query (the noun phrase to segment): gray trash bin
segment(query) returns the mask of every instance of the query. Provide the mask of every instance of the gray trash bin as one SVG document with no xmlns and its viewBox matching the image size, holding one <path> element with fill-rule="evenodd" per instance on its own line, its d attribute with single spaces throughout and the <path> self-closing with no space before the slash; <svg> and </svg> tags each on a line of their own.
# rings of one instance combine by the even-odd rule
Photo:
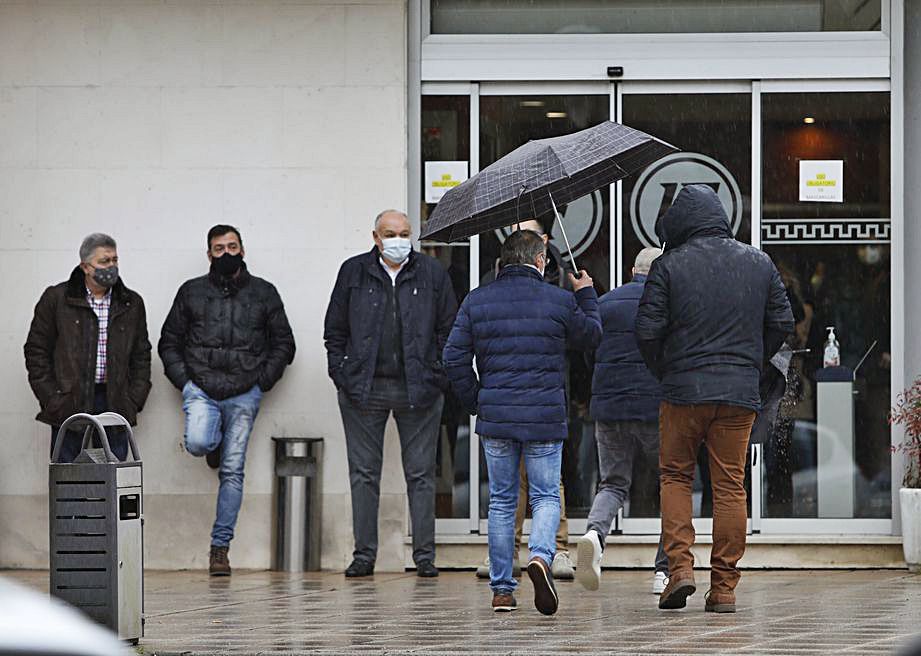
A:
<svg viewBox="0 0 921 656">
<path fill-rule="evenodd" d="M 320 466 L 322 459 L 323 438 L 289 437 L 272 437 L 275 449 L 274 530 L 275 542 L 272 569 L 294 572 L 319 570 L 321 541 Z"/>
<path fill-rule="evenodd" d="M 122 639 L 136 644 L 143 635 L 143 526 L 142 465 L 130 425 L 117 413 L 104 413 L 96 416 L 80 413 L 69 417 L 60 427 L 49 467 L 50 588 L 51 594 L 82 610 L 93 619 L 113 630 Z M 132 460 L 120 461 L 112 453 L 105 431 L 105 426 L 126 428 Z M 62 442 L 67 430 L 84 428 L 82 450 L 73 463 L 58 462 Z M 103 448 L 90 448 L 94 431 Z"/>
</svg>

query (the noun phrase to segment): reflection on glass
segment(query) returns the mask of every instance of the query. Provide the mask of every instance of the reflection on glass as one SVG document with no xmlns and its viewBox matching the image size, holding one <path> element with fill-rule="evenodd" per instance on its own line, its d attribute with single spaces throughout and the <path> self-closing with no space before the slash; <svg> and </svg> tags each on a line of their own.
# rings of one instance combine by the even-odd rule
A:
<svg viewBox="0 0 921 656">
<path fill-rule="evenodd" d="M 643 247 L 660 245 L 654 231 L 655 221 L 670 205 L 680 188 L 688 184 L 701 183 L 711 185 L 719 195 L 730 219 L 737 239 L 749 244 L 751 236 L 750 212 L 751 192 L 751 94 L 631 94 L 624 96 L 622 106 L 623 123 L 673 144 L 682 151 L 661 159 L 639 175 L 627 178 L 623 183 L 622 262 L 621 281 L 629 281 L 633 261 Z"/>
<path fill-rule="evenodd" d="M 889 518 L 891 507 L 890 434 L 888 419 L 890 388 L 890 268 L 888 244 L 788 245 L 765 246 L 777 265 L 792 298 L 798 321 L 791 346 L 810 351 L 796 358 L 788 378 L 788 388 L 773 433 L 764 445 L 763 517 Z M 853 436 L 838 436 L 822 429 L 818 404 L 818 388 L 817 373 L 822 367 L 827 325 L 836 327 L 842 366 L 857 369 L 853 390 Z M 826 494 L 845 493 L 850 497 L 845 504 L 852 512 L 823 512 L 818 479 L 827 481 Z M 875 341 L 875 349 L 859 364 Z M 820 449 L 831 455 L 820 459 Z"/>
<path fill-rule="evenodd" d="M 765 446 L 763 516 L 769 518 L 890 518 L 891 510 L 890 430 L 887 419 L 890 402 L 890 247 L 889 93 L 763 94 L 763 216 L 762 243 L 777 265 L 792 300 L 798 325 L 791 346 L 809 351 L 795 358 L 777 425 Z M 843 202 L 800 202 L 799 162 L 803 160 L 843 161 Z M 828 326 L 834 326 L 840 346 L 841 365 L 855 371 L 842 409 L 824 381 L 823 356 Z M 847 430 L 836 428 L 844 414 Z"/>
<path fill-rule="evenodd" d="M 480 101 L 480 164 L 483 168 L 530 140 L 563 135 L 593 126 L 609 119 L 609 97 L 605 95 L 481 96 Z M 563 472 L 568 517 L 587 517 L 597 483 L 597 456 L 594 438 L 594 424 L 588 416 L 591 387 L 591 373 L 581 352 L 570 353 L 567 388 L 569 403 L 569 438 L 564 445 Z M 609 189 L 604 189 L 559 208 L 579 267 L 590 272 L 599 295 L 607 291 L 611 268 L 609 260 L 610 218 Z M 568 286 L 566 272 L 572 269 L 560 229 L 552 216 L 533 217 L 523 206 L 521 220 L 536 218 L 550 238 L 550 257 L 546 277 L 548 283 Z M 508 231 L 499 230 L 480 236 L 480 284 L 487 284 L 495 279 L 500 248 Z M 484 483 L 481 499 L 487 500 L 485 459 L 481 454 L 481 479 Z M 480 503 L 481 517 L 486 518 L 487 503 Z"/>
<path fill-rule="evenodd" d="M 660 0 L 656 2 L 629 0 L 585 0 L 575 3 L 564 0 L 431 0 L 432 34 L 576 34 L 765 32 L 879 31 L 881 27 L 881 1 L 845 2 L 839 0 L 776 0 L 769 2 L 754 0 L 739 0 L 729 3 L 712 0 Z"/>
<path fill-rule="evenodd" d="M 762 200 L 762 217 L 765 222 L 781 219 L 860 218 L 890 218 L 890 124 L 888 92 L 867 92 L 863 93 L 781 93 L 762 95 L 763 180 Z M 799 165 L 802 160 L 843 160 L 844 203 L 800 202 Z"/>
<path fill-rule="evenodd" d="M 469 417 L 457 404 L 452 394 L 446 394 L 436 459 L 436 518 L 468 518 L 470 513 L 469 466 L 470 440 Z M 469 157 L 469 96 L 422 96 L 422 165 L 420 174 L 424 176 L 425 162 L 444 161 L 467 161 Z M 469 291 L 469 243 L 441 244 L 423 242 L 421 246 L 423 252 L 439 260 L 447 270 L 459 304 Z M 435 204 L 426 204 L 424 195 L 421 201 L 422 226 L 435 208 Z M 423 195 L 425 187 L 423 178 Z"/>
<path fill-rule="evenodd" d="M 660 246 L 654 231 L 655 222 L 670 205 L 683 186 L 697 183 L 708 184 L 719 194 L 737 239 L 750 243 L 751 153 L 751 95 L 747 94 L 630 94 L 623 96 L 622 109 L 623 123 L 671 143 L 682 151 L 660 160 L 637 175 L 623 181 L 622 262 L 621 281 L 629 282 L 634 258 L 645 246 Z M 630 499 L 624 510 L 624 517 L 651 518 L 659 517 L 658 480 L 649 472 L 648 464 L 639 461 L 635 464 Z M 706 447 L 702 447 L 698 457 L 692 497 L 694 517 L 712 517 L 712 496 Z M 746 489 L 750 491 L 750 465 L 746 465 Z"/>
</svg>

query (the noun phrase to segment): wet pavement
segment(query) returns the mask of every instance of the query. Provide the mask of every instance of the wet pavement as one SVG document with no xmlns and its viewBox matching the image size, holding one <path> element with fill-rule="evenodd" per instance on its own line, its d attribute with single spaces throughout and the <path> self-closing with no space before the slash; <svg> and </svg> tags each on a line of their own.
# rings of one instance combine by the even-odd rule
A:
<svg viewBox="0 0 921 656">
<path fill-rule="evenodd" d="M 559 582 L 560 612 L 554 617 L 541 617 L 533 607 L 531 583 L 526 580 L 518 590 L 519 612 L 497 615 L 491 611 L 489 585 L 475 579 L 472 572 L 443 572 L 439 579 L 419 579 L 412 574 L 377 574 L 373 579 L 345 580 L 341 573 L 288 574 L 238 571 L 229 579 L 209 579 L 204 572 L 148 572 L 146 576 L 146 636 L 141 643 L 141 653 L 162 655 L 261 654 L 387 655 L 410 654 L 464 656 L 480 654 L 562 655 L 587 654 L 894 654 L 921 635 L 921 577 L 904 571 L 801 571 L 745 572 L 738 593 L 738 612 L 733 615 L 716 615 L 702 612 L 707 572 L 697 571 L 699 590 L 683 611 L 659 611 L 651 591 L 651 572 L 605 571 L 599 592 L 587 593 L 575 583 Z M 7 576 L 46 590 L 47 574 L 39 572 L 3 572 Z"/>
</svg>

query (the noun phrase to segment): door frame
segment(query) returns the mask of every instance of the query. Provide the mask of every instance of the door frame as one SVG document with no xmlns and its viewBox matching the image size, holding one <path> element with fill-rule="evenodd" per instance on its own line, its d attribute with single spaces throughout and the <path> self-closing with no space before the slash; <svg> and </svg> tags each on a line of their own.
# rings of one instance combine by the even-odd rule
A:
<svg viewBox="0 0 921 656">
<path fill-rule="evenodd" d="M 467 95 L 470 100 L 470 150 L 468 157 L 471 176 L 479 172 L 479 101 L 481 96 L 516 95 L 609 95 L 610 119 L 620 120 L 625 95 L 655 93 L 749 93 L 751 97 L 751 243 L 760 249 L 762 232 L 761 209 L 761 94 L 768 93 L 890 91 L 892 164 L 890 183 L 892 195 L 891 319 L 893 364 L 891 383 L 893 401 L 897 395 L 904 378 L 904 322 L 899 311 L 904 295 L 903 245 L 896 240 L 903 234 L 903 209 L 894 192 L 901 189 L 904 165 L 901 152 L 903 136 L 901 98 L 893 89 L 889 78 L 836 79 L 694 80 L 497 81 L 465 82 L 422 81 L 419 95 Z M 900 460 L 893 453 L 892 510 L 890 519 L 774 519 L 761 517 L 761 449 L 753 449 L 752 514 L 748 521 L 749 532 L 779 534 L 820 534 L 889 535 L 898 530 L 898 489 L 896 472 L 900 470 Z M 479 498 L 480 485 L 479 438 L 474 431 L 475 418 L 470 419 L 470 500 L 468 518 L 436 519 L 436 532 L 441 535 L 487 534 L 487 522 L 479 518 L 481 507 L 487 501 Z M 623 284 L 622 183 L 618 182 L 610 187 L 610 289 Z M 618 517 L 613 530 L 627 534 L 656 534 L 659 530 L 660 520 Z M 470 290 L 479 284 L 479 236 L 470 238 Z M 581 534 L 586 528 L 586 519 L 569 519 L 570 534 Z M 695 529 L 702 534 L 712 533 L 712 519 L 695 519 Z M 409 178 L 418 177 L 419 154 L 409 157 L 416 165 Z M 900 441 L 900 433 L 894 426 L 890 437 L 894 446 Z M 411 136 L 410 143 L 419 145 Z"/>
</svg>

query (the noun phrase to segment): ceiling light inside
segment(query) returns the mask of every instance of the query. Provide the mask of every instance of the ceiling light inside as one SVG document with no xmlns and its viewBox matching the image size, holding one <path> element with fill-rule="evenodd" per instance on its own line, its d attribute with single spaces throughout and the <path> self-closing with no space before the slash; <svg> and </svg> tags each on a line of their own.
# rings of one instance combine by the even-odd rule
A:
<svg viewBox="0 0 921 656">
<path fill-rule="evenodd" d="M 804 123 L 808 125 L 810 124 L 814 124 L 815 122 L 815 118 L 811 117 L 805 117 L 803 120 Z"/>
<path fill-rule="evenodd" d="M 520 102 L 520 106 L 523 108 L 541 108 L 545 106 L 545 102 L 541 100 L 525 100 Z"/>
<path fill-rule="evenodd" d="M 568 117 L 568 114 L 565 112 L 554 111 L 545 113 L 548 119 L 563 119 Z"/>
</svg>

